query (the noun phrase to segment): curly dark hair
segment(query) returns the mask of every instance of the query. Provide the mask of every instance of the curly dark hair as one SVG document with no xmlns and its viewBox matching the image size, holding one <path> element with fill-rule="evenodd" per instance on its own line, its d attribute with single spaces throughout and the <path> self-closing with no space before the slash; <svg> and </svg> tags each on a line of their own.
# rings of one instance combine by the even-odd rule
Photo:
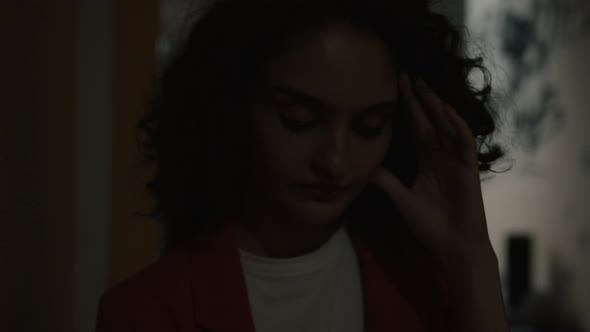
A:
<svg viewBox="0 0 590 332">
<path fill-rule="evenodd" d="M 375 35 L 395 53 L 398 66 L 411 75 L 423 78 L 439 96 L 455 108 L 471 129 L 477 142 L 480 173 L 493 171 L 491 165 L 505 155 L 503 148 L 488 143 L 496 128 L 495 117 L 489 101 L 491 88 L 489 72 L 482 66 L 482 59 L 466 56 L 463 51 L 464 41 L 459 29 L 451 24 L 446 17 L 431 10 L 429 0 L 216 0 L 207 4 L 198 12 L 199 16 L 186 38 L 164 67 L 157 82 L 153 106 L 138 124 L 142 136 L 139 142 L 147 161 L 155 163 L 157 171 L 146 187 L 155 194 L 157 205 L 148 216 L 157 217 L 165 226 L 165 248 L 177 247 L 214 224 L 213 219 L 239 210 L 243 201 L 251 140 L 249 109 L 256 88 L 268 78 L 268 63 L 279 56 L 295 39 L 336 21 L 345 22 Z M 398 235 L 400 250 L 409 248 L 412 236 L 402 223 L 393 223 L 398 210 L 377 188 L 370 185 L 352 203 L 349 210 L 355 225 L 376 243 L 378 235 L 391 232 L 376 231 L 381 227 L 388 227 Z M 403 118 L 394 121 L 394 138 L 383 166 L 395 173 L 405 185 L 410 186 L 417 174 L 415 152 L 407 140 L 409 134 Z M 475 70 L 481 70 L 484 78 L 484 86 L 476 89 L 467 78 Z"/>
</svg>

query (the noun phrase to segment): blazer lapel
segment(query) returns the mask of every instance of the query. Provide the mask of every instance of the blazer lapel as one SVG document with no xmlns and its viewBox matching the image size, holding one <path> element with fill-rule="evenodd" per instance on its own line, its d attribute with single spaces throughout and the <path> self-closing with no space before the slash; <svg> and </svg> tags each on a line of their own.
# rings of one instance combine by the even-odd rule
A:
<svg viewBox="0 0 590 332">
<path fill-rule="evenodd" d="M 401 283 L 401 271 L 395 267 L 389 267 L 389 269 L 384 269 L 383 263 L 377 258 L 360 237 L 351 232 L 350 236 L 357 255 L 359 266 L 361 272 L 364 297 L 365 319 L 365 332 L 406 331 L 404 332 L 423 331 L 423 327 L 416 312 L 406 298 L 404 298 L 398 287 Z"/>
<path fill-rule="evenodd" d="M 190 276 L 194 309 L 195 325 L 204 331 L 224 332 L 229 331 L 256 332 L 251 313 L 246 284 L 233 228 L 227 222 L 225 225 L 193 242 L 190 249 Z M 365 332 L 382 332 L 396 330 L 410 332 L 424 331 L 416 312 L 400 290 L 402 272 L 396 267 L 384 268 L 383 262 L 378 259 L 360 237 L 350 231 L 350 236 L 356 253 L 361 273 L 364 298 L 365 322 Z"/>
<path fill-rule="evenodd" d="M 191 251 L 190 274 L 191 274 L 194 309 L 195 325 L 204 331 L 214 331 L 218 332 L 229 331 L 255 332 L 254 325 L 251 314 L 246 285 L 233 230 L 228 224 L 194 242 Z"/>
</svg>

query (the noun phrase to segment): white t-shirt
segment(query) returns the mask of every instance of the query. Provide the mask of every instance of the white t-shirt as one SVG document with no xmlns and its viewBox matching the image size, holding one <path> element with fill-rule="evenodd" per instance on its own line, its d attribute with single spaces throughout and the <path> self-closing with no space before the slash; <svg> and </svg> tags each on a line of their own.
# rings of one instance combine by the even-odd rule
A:
<svg viewBox="0 0 590 332">
<path fill-rule="evenodd" d="M 341 226 L 323 246 L 309 254 L 292 258 L 280 259 L 257 256 L 240 249 L 241 260 L 245 275 L 250 305 L 255 326 L 257 332 L 360 332 L 364 330 L 364 320 L 362 287 L 361 278 L 355 251 L 345 228 Z"/>
</svg>

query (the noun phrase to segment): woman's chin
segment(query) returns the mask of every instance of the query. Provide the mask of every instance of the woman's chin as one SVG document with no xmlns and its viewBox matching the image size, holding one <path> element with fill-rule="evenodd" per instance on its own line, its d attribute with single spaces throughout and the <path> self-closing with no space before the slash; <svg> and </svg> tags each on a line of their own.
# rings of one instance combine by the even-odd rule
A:
<svg viewBox="0 0 590 332">
<path fill-rule="evenodd" d="M 295 219 L 301 220 L 307 224 L 320 225 L 327 225 L 336 222 L 342 215 L 345 211 L 347 206 L 347 202 L 329 202 L 307 201 L 302 202 L 301 201 L 291 204 L 290 210 L 292 211 L 291 215 L 295 217 Z"/>
</svg>

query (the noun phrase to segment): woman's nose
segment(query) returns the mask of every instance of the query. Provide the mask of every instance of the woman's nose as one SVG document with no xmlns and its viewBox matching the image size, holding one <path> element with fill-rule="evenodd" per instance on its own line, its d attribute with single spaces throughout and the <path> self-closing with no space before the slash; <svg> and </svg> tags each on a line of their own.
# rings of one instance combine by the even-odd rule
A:
<svg viewBox="0 0 590 332">
<path fill-rule="evenodd" d="M 348 150 L 348 140 L 344 132 L 340 130 L 340 132 L 325 134 L 314 153 L 312 163 L 312 167 L 318 176 L 326 177 L 330 180 L 340 181 L 345 175 L 347 170 Z"/>
</svg>

